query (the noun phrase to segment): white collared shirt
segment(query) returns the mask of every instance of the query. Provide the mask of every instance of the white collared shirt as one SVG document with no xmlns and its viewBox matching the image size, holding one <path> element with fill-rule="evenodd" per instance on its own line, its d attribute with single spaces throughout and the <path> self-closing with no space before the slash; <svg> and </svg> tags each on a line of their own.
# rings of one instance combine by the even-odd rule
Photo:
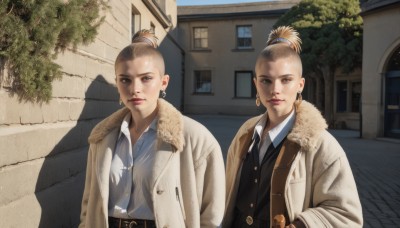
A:
<svg viewBox="0 0 400 228">
<path fill-rule="evenodd" d="M 110 189 L 108 210 L 109 216 L 120 218 L 130 218 L 154 220 L 153 206 L 151 198 L 151 187 L 149 182 L 154 162 L 155 147 L 157 138 L 156 127 L 157 118 L 155 118 L 147 129 L 142 134 L 134 145 L 132 145 L 129 129 L 129 125 L 131 118 L 130 112 L 124 119 L 122 123 L 120 132 L 111 164 L 109 190 Z"/>
<path fill-rule="evenodd" d="M 261 163 L 269 146 L 270 146 L 271 142 L 275 148 L 278 146 L 287 135 L 293 127 L 295 119 L 295 111 L 293 110 L 289 115 L 289 116 L 285 118 L 282 122 L 275 127 L 270 130 L 265 136 L 265 137 L 262 141 L 262 145 L 259 145 L 259 161 L 261 165 Z M 267 113 L 265 113 L 256 125 L 254 130 L 253 137 L 253 142 L 256 133 L 260 138 L 262 137 L 262 133 L 266 123 L 267 119 Z M 249 153 L 254 145 L 254 141 L 250 147 L 249 150 Z"/>
</svg>

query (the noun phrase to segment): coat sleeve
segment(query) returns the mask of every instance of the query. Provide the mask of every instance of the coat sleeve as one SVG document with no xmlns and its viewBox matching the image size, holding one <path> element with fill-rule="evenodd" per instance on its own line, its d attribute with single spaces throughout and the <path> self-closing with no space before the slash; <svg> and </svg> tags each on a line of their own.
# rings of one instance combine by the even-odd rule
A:
<svg viewBox="0 0 400 228">
<path fill-rule="evenodd" d="M 202 199 L 200 203 L 200 227 L 216 227 L 220 226 L 223 217 L 225 206 L 225 174 L 224 163 L 221 150 L 218 144 L 214 138 L 215 142 L 208 148 L 209 152 L 206 158 L 196 167 L 195 166 L 197 183 L 204 183 L 197 187 L 203 188 L 199 191 L 202 191 Z"/>
<path fill-rule="evenodd" d="M 86 222 L 87 206 L 91 187 L 92 176 L 93 172 L 92 165 L 92 155 L 91 150 L 92 146 L 90 146 L 87 159 L 86 175 L 85 180 L 85 185 L 82 199 L 81 208 L 80 221 L 79 228 L 85 228 L 86 226 Z"/>
<path fill-rule="evenodd" d="M 312 173 L 311 194 L 312 200 L 310 208 L 299 214 L 298 218 L 308 227 L 362 227 L 363 222 L 361 204 L 359 198 L 355 181 L 347 158 L 344 151 L 337 141 L 333 137 L 329 135 L 322 142 L 315 157 Z"/>
</svg>

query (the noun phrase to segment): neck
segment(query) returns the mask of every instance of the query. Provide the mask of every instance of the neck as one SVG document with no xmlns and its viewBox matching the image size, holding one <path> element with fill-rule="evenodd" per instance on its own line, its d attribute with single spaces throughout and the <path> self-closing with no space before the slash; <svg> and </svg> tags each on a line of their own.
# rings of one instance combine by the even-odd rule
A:
<svg viewBox="0 0 400 228">
<path fill-rule="evenodd" d="M 265 128 L 265 130 L 269 130 L 268 131 L 272 129 L 281 123 L 292 113 L 293 109 L 291 111 L 284 115 L 277 115 L 273 113 L 267 112 L 268 118 Z"/>
<path fill-rule="evenodd" d="M 136 133 L 140 133 L 142 132 L 149 126 L 156 116 L 158 111 L 157 107 L 154 111 L 147 115 L 143 115 L 142 113 L 136 112 L 131 112 L 132 116 L 132 119 L 130 123 L 130 129 L 134 130 Z"/>
</svg>

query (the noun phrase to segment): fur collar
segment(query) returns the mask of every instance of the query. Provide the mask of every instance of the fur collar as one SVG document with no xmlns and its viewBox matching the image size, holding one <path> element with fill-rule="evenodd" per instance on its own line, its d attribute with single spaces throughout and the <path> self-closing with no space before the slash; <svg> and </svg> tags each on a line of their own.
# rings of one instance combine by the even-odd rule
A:
<svg viewBox="0 0 400 228">
<path fill-rule="evenodd" d="M 325 120 L 318 109 L 312 104 L 303 100 L 296 111 L 296 119 L 293 128 L 286 138 L 300 145 L 303 150 L 307 151 L 316 148 L 320 134 L 323 131 L 328 127 Z"/>
<path fill-rule="evenodd" d="M 181 113 L 169 103 L 162 99 L 158 99 L 158 111 L 157 134 L 158 138 L 163 141 L 172 145 L 176 150 L 181 151 L 183 150 L 184 141 L 183 136 L 183 117 Z M 89 137 L 89 143 L 98 143 L 112 131 L 120 127 L 124 117 L 128 114 L 130 110 L 125 107 L 112 114 L 108 117 L 95 126 L 91 133 Z"/>
<path fill-rule="evenodd" d="M 308 151 L 309 150 L 317 147 L 317 145 L 320 133 L 328 128 L 325 120 L 322 116 L 320 112 L 315 106 L 308 102 L 303 100 L 296 113 L 296 117 L 294 125 L 287 137 L 289 140 L 299 144 L 304 151 Z M 240 134 L 244 135 L 253 134 L 254 127 L 260 119 L 262 115 L 261 115 L 247 121 L 244 125 Z"/>
</svg>

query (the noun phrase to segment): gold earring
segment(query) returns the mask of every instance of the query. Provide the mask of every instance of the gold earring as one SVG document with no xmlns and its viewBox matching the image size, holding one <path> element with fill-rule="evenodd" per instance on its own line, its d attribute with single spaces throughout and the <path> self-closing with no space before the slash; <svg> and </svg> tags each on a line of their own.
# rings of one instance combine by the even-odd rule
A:
<svg viewBox="0 0 400 228">
<path fill-rule="evenodd" d="M 119 105 L 123 105 L 121 104 L 123 103 L 121 97 L 119 100 Z"/>
<path fill-rule="evenodd" d="M 260 97 L 258 93 L 256 95 L 256 105 L 258 108 L 261 104 Z"/>
</svg>

